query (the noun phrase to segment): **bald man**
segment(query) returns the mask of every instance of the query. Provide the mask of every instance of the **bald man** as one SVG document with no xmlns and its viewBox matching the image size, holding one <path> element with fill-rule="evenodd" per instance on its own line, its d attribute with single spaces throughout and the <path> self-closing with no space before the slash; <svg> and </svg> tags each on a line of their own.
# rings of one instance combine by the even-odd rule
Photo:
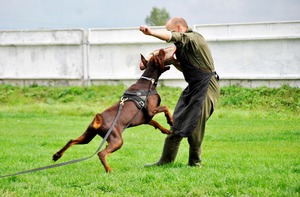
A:
<svg viewBox="0 0 300 197">
<path fill-rule="evenodd" d="M 176 47 L 176 56 L 181 65 L 179 69 L 182 73 L 188 85 L 183 91 L 178 101 L 173 114 L 174 124 L 171 128 L 172 133 L 166 137 L 162 154 L 159 160 L 155 163 L 146 165 L 147 166 L 151 166 L 155 165 L 159 166 L 164 164 L 171 163 L 175 160 L 181 140 L 185 137 L 188 139 L 189 147 L 189 156 L 188 165 L 201 167 L 201 147 L 205 131 L 206 122 L 214 111 L 220 92 L 218 80 L 218 76 L 215 71 L 212 55 L 207 43 L 201 34 L 194 32 L 183 18 L 176 17 L 169 20 L 166 24 L 166 30 L 153 30 L 147 26 L 140 26 L 140 31 L 147 35 L 152 36 L 170 43 L 174 43 Z"/>
</svg>

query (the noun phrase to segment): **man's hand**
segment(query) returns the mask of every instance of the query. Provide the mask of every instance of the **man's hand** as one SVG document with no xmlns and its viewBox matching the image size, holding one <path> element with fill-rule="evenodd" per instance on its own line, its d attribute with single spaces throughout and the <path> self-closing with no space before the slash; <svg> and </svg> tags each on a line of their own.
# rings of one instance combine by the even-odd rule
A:
<svg viewBox="0 0 300 197">
<path fill-rule="evenodd" d="M 145 34 L 146 35 L 152 35 L 152 33 L 151 29 L 147 26 L 140 26 L 139 30 Z"/>
<path fill-rule="evenodd" d="M 166 41 L 170 40 L 171 36 L 171 32 L 166 30 L 153 30 L 149 28 L 151 27 L 145 26 L 140 26 L 139 30 L 145 34 L 146 35 L 148 35 L 153 36 L 162 40 Z"/>
</svg>

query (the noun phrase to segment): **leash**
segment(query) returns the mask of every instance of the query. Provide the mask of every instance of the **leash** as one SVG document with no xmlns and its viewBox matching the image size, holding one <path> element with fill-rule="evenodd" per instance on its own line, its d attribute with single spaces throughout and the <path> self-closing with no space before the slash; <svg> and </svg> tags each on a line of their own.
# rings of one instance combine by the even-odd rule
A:
<svg viewBox="0 0 300 197">
<path fill-rule="evenodd" d="M 48 169 L 54 168 L 71 164 L 83 161 L 88 159 L 92 157 L 99 152 L 105 142 L 110 134 L 118 119 L 120 115 L 124 102 L 128 99 L 125 99 L 121 98 L 121 101 L 119 107 L 118 112 L 109 130 L 103 139 L 96 151 L 91 155 L 87 157 L 82 158 L 69 161 L 61 163 L 50 165 L 44 167 L 36 168 L 28 170 L 22 171 L 15 173 L 11 174 L 3 175 L 0 176 L 0 179 L 6 177 L 14 176 L 22 174 L 25 174 L 33 172 L 40 171 Z"/>
<path fill-rule="evenodd" d="M 99 152 L 102 147 L 110 134 L 116 123 L 120 115 L 122 108 L 123 107 L 125 102 L 128 98 L 126 98 L 122 97 L 120 100 L 120 104 L 118 110 L 117 115 L 116 115 L 111 127 L 103 139 L 95 152 L 91 155 L 87 157 L 82 158 L 69 161 L 61 163 L 55 164 L 37 168 L 32 169 L 28 170 L 22 171 L 15 173 L 3 175 L 0 175 L 0 179 L 2 178 L 14 176 L 18 175 L 25 174 L 33 172 L 40 171 L 48 169 L 54 168 L 71 164 L 76 163 L 89 159 Z M 150 81 L 151 81 L 148 92 L 146 97 L 145 102 L 147 102 L 147 99 L 151 91 L 151 89 L 156 80 L 153 79 L 144 77 L 140 77 Z M 142 107 L 135 115 L 123 130 L 124 130 L 130 125 L 137 115 L 142 109 Z"/>
</svg>

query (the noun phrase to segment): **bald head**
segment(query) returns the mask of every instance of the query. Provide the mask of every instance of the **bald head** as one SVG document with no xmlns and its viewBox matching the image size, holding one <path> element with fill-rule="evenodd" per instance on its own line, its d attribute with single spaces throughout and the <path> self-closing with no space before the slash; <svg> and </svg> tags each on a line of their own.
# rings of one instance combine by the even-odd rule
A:
<svg viewBox="0 0 300 197">
<path fill-rule="evenodd" d="M 166 29 L 170 31 L 180 32 L 184 33 L 188 29 L 188 25 L 186 21 L 183 18 L 179 17 L 175 17 L 171 19 L 167 22 L 166 27 Z"/>
</svg>

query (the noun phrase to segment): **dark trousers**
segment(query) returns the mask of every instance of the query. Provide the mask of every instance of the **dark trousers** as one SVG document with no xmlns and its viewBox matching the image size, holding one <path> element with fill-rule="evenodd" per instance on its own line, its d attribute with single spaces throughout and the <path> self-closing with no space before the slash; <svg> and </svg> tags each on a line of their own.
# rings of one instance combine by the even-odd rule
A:
<svg viewBox="0 0 300 197">
<path fill-rule="evenodd" d="M 201 165 L 202 144 L 205 132 L 206 123 L 209 118 L 212 114 L 215 108 L 215 106 L 219 97 L 220 93 L 218 82 L 215 80 L 213 78 L 208 89 L 207 95 L 204 101 L 202 109 L 202 113 L 195 129 L 191 135 L 187 139 L 190 147 L 189 150 L 189 165 L 194 166 Z M 184 137 L 171 133 L 166 137 L 163 152 L 158 164 L 169 163 L 174 161 L 176 157 L 179 147 L 181 141 Z"/>
</svg>

